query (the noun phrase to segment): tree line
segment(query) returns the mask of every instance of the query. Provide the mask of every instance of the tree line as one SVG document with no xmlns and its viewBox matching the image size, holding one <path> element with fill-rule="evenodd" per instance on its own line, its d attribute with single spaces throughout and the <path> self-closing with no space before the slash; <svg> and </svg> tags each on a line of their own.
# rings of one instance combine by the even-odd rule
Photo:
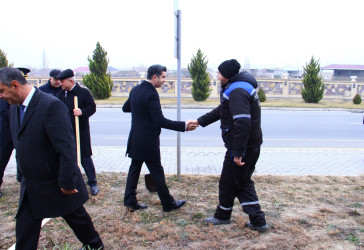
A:
<svg viewBox="0 0 364 250">
<path fill-rule="evenodd" d="M 107 69 L 109 62 L 106 51 L 97 41 L 96 48 L 93 52 L 92 58 L 88 57 L 90 73 L 83 76 L 83 83 L 92 93 L 95 99 L 106 99 L 110 97 L 113 86 L 110 73 L 107 73 Z M 210 78 L 207 69 L 208 62 L 207 57 L 199 48 L 197 52 L 192 58 L 191 61 L 188 65 L 188 69 L 192 79 L 192 96 L 195 101 L 205 101 L 210 95 L 211 88 L 209 88 Z M 315 60 L 313 55 L 309 61 L 305 66 L 303 70 L 303 86 L 301 93 L 303 100 L 307 103 L 318 103 L 323 97 L 324 89 L 325 87 L 320 74 L 320 65 L 319 60 Z M 0 68 L 5 67 L 12 67 L 14 63 L 9 63 L 5 51 L 0 49 Z M 266 101 L 266 96 L 263 89 L 260 87 L 257 93 L 260 100 L 262 102 Z M 355 94 L 353 101 L 354 104 L 360 104 L 362 100 L 359 94 Z"/>
</svg>

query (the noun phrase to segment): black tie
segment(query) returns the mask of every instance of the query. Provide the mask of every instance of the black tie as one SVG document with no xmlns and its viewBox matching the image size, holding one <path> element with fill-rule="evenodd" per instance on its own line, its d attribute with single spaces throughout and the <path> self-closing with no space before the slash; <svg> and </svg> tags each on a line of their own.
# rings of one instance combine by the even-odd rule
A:
<svg viewBox="0 0 364 250">
<path fill-rule="evenodd" d="M 25 111 L 24 111 L 26 107 L 27 106 L 21 105 L 19 105 L 20 117 L 20 123 L 21 125 L 24 115 Z"/>
</svg>

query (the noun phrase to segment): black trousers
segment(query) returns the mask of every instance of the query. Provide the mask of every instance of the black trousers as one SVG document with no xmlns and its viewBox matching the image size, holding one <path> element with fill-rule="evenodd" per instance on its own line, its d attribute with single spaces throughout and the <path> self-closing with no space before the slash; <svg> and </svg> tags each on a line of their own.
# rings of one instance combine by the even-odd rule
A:
<svg viewBox="0 0 364 250">
<path fill-rule="evenodd" d="M 174 203 L 174 199 L 170 194 L 165 181 L 164 170 L 162 166 L 160 161 L 145 161 L 148 169 L 151 175 L 163 208 L 171 208 L 173 201 Z M 132 159 L 132 162 L 128 174 L 127 181 L 124 198 L 124 206 L 131 206 L 136 204 L 137 200 L 136 196 L 137 192 L 136 191 L 141 169 L 144 161 Z"/>
<path fill-rule="evenodd" d="M 229 219 L 231 216 L 234 200 L 237 197 L 241 205 L 244 212 L 248 214 L 251 223 L 256 226 L 262 226 L 266 224 L 265 215 L 261 210 L 255 188 L 254 183 L 251 179 L 251 177 L 255 169 L 255 166 L 260 154 L 260 147 L 255 147 L 257 148 L 248 149 L 243 160 L 246 164 L 241 167 L 237 166 L 233 160 L 233 158 L 231 150 L 227 150 L 219 183 L 219 204 L 217 207 L 214 217 L 221 219 Z"/>
<path fill-rule="evenodd" d="M 96 174 L 95 168 L 91 156 L 87 156 L 89 157 L 81 157 L 81 164 L 85 171 L 86 175 L 88 179 L 88 181 L 87 183 L 90 187 L 95 186 L 97 185 Z"/>
<path fill-rule="evenodd" d="M 5 170 L 11 156 L 13 149 L 14 149 L 13 142 L 12 140 L 8 140 L 4 139 L 0 141 L 0 188 L 3 182 L 3 178 Z"/>
<path fill-rule="evenodd" d="M 16 219 L 16 249 L 23 250 L 28 250 L 37 249 L 40 234 L 41 226 L 42 219 L 34 218 L 32 213 L 27 194 L 25 194 L 24 199 L 22 203 Z M 91 219 L 89 215 L 83 206 L 82 206 L 77 209 L 71 213 L 62 217 L 67 223 L 73 231 L 84 247 L 90 246 L 91 249 L 96 249 L 103 248 L 103 243 L 97 232 L 94 227 Z"/>
</svg>

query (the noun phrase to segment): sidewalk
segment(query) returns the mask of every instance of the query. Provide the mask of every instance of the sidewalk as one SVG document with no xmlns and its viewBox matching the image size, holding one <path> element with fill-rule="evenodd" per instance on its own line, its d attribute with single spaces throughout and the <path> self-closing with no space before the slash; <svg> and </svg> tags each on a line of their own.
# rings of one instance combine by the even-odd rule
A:
<svg viewBox="0 0 364 250">
<path fill-rule="evenodd" d="M 263 146 L 256 168 L 255 174 L 260 175 L 304 175 L 357 176 L 364 175 L 364 150 L 358 149 L 296 149 L 264 148 Z M 225 153 L 225 148 L 181 148 L 181 174 L 199 174 L 216 175 L 220 174 Z M 123 172 L 127 174 L 131 159 L 125 156 L 126 147 L 102 146 L 95 146 L 93 149 L 93 159 L 97 173 L 106 172 Z M 162 163 L 166 174 L 177 174 L 176 151 L 176 147 L 163 147 L 161 150 Z M 4 174 L 16 174 L 16 165 L 14 152 Z M 147 173 L 148 171 L 144 164 L 142 169 L 142 173 Z"/>
</svg>

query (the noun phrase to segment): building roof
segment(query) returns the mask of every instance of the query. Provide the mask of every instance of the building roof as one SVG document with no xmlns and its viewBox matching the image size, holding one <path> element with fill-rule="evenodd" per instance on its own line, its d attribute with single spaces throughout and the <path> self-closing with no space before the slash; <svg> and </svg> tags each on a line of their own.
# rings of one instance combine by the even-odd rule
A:
<svg viewBox="0 0 364 250">
<path fill-rule="evenodd" d="M 89 67 L 79 67 L 75 69 L 72 70 L 75 72 L 90 72 Z"/>
<path fill-rule="evenodd" d="M 323 70 L 364 70 L 364 65 L 352 65 L 336 64 L 331 64 L 333 65 L 329 65 L 321 68 Z"/>
<path fill-rule="evenodd" d="M 75 72 L 88 73 L 90 72 L 89 67 L 79 67 L 75 69 L 72 70 Z M 114 72 L 119 71 L 119 70 L 111 66 L 108 66 L 107 71 L 108 72 Z"/>
</svg>

